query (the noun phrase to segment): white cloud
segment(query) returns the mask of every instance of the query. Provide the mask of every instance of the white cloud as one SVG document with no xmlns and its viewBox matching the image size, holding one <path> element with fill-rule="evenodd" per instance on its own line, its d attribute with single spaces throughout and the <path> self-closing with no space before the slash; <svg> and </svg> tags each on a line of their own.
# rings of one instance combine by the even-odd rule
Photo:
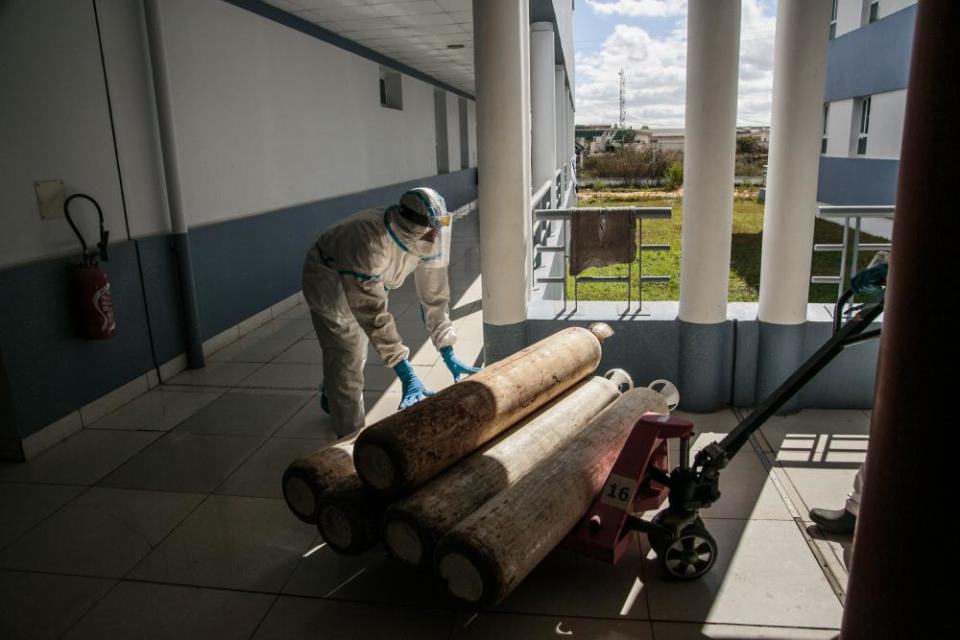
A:
<svg viewBox="0 0 960 640">
<path fill-rule="evenodd" d="M 620 0 L 616 2 L 587 1 L 598 12 L 615 13 L 610 7 L 622 7 L 624 11 L 654 10 L 653 4 L 664 10 L 679 5 L 684 15 L 676 20 L 672 30 L 660 36 L 653 35 L 642 27 L 623 24 L 617 25 L 598 51 L 578 54 L 576 58 L 577 80 L 577 120 L 579 124 L 617 122 L 619 115 L 619 70 L 623 69 L 626 77 L 627 121 L 631 126 L 683 127 L 686 51 L 685 0 Z M 771 101 L 773 58 L 774 17 L 764 12 L 757 0 L 744 0 L 742 7 L 738 108 L 738 124 L 768 124 Z"/>
<path fill-rule="evenodd" d="M 620 15 L 634 17 L 662 17 L 683 15 L 685 11 L 686 0 L 617 0 L 611 1 L 587 0 L 587 4 L 598 14 L 609 15 Z"/>
</svg>

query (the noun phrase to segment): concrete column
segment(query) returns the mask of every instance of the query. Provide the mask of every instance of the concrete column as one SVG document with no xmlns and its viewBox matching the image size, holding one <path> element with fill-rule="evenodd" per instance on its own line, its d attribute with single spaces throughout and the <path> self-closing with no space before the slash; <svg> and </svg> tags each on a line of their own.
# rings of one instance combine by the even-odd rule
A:
<svg viewBox="0 0 960 640">
<path fill-rule="evenodd" d="M 555 137 L 555 160 L 557 169 L 563 168 L 565 160 L 564 156 L 565 150 L 566 114 L 565 103 L 564 103 L 566 87 L 565 68 L 561 65 L 556 65 L 554 85 L 555 91 L 555 103 L 554 101 L 556 130 Z"/>
<path fill-rule="evenodd" d="M 684 199 L 679 316 L 681 323 L 679 378 L 683 408 L 698 411 L 713 410 L 726 401 L 730 366 L 727 346 L 731 326 L 726 319 L 731 243 L 741 0 L 691 0 L 688 6 L 684 170 Z"/>
<path fill-rule="evenodd" d="M 955 31 L 960 19 L 960 4 L 953 0 L 922 0 L 917 7 L 899 170 L 891 255 L 866 468 L 841 633 L 843 640 L 890 638 L 946 638 L 957 634 L 956 587 L 945 586 L 944 564 L 927 561 L 925 537 L 915 532 L 950 507 L 956 496 L 956 456 L 951 441 L 955 434 L 956 412 L 952 399 L 957 387 L 951 372 L 956 366 L 955 347 L 950 347 L 957 322 L 946 301 L 955 295 L 952 276 L 956 273 L 956 150 L 960 142 L 960 130 L 953 123 L 960 108 L 960 92 L 956 83 L 944 80 L 956 77 L 960 46 Z"/>
<path fill-rule="evenodd" d="M 554 30 L 552 22 L 539 22 L 531 25 L 530 44 L 530 94 L 532 117 L 532 189 L 539 189 L 545 181 L 552 179 L 556 170 L 556 125 L 554 45 Z"/>
<path fill-rule="evenodd" d="M 525 0 L 503 0 L 496 2 L 473 0 L 475 54 L 476 102 L 479 193 L 480 254 L 483 298 L 485 357 L 488 364 L 509 355 L 526 344 L 525 324 L 532 269 L 530 204 L 531 194 L 530 141 L 529 27 L 529 3 Z"/>
<path fill-rule="evenodd" d="M 816 205 L 829 25 L 832 0 L 781 0 L 778 4 L 774 58 L 774 79 L 768 171 L 761 264 L 759 315 L 760 324 L 757 393 L 758 400 L 769 394 L 802 362 Z M 788 412 L 799 406 L 792 400 L 781 411 Z"/>
</svg>

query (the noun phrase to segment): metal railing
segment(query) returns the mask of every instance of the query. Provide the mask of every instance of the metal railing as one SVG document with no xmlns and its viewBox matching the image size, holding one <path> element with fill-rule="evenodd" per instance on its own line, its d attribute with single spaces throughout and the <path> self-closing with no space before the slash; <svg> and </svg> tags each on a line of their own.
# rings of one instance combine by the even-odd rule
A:
<svg viewBox="0 0 960 640">
<path fill-rule="evenodd" d="M 816 275 L 811 277 L 811 284 L 836 284 L 838 288 L 838 299 L 845 289 L 849 280 L 857 273 L 859 256 L 861 252 L 889 251 L 891 247 L 891 243 L 860 243 L 863 218 L 872 219 L 892 220 L 894 216 L 894 206 L 819 206 L 818 217 L 843 224 L 842 243 L 819 243 L 814 245 L 814 252 L 824 253 L 831 252 L 839 252 L 841 257 L 839 274 L 830 276 Z M 855 221 L 851 229 L 851 220 Z"/>
<path fill-rule="evenodd" d="M 625 207 L 603 208 L 534 209 L 534 217 L 537 224 L 560 221 L 562 244 L 549 246 L 544 242 L 534 243 L 534 265 L 537 269 L 542 263 L 542 253 L 562 253 L 563 272 L 558 276 L 541 276 L 536 278 L 537 284 L 560 284 L 562 288 L 562 297 L 565 309 L 568 300 L 567 289 L 567 275 L 570 256 L 568 251 L 570 240 L 567 223 L 579 212 L 598 212 L 615 215 L 630 215 L 637 226 L 635 230 L 642 239 L 642 220 L 647 219 L 671 219 L 673 210 L 669 207 Z M 579 304 L 579 283 L 625 283 L 627 290 L 627 313 L 632 305 L 633 259 L 628 264 L 627 276 L 574 276 L 574 309 Z M 670 245 L 662 244 L 645 244 L 641 242 L 638 247 L 638 303 L 642 309 L 642 283 L 670 283 L 670 276 L 660 275 L 644 275 L 642 268 L 642 256 L 644 251 L 670 251 Z"/>
<path fill-rule="evenodd" d="M 531 211 L 546 210 L 553 210 L 566 206 L 569 199 L 575 188 L 575 175 L 574 171 L 575 156 L 572 156 L 569 162 L 565 163 L 563 167 L 556 170 L 551 180 L 546 180 L 534 193 L 531 198 Z M 534 247 L 545 245 L 547 239 L 553 235 L 553 222 L 548 220 L 539 221 L 534 216 L 533 225 L 533 243 Z M 542 258 L 539 252 L 535 251 L 533 261 L 534 270 L 542 265 Z"/>
</svg>

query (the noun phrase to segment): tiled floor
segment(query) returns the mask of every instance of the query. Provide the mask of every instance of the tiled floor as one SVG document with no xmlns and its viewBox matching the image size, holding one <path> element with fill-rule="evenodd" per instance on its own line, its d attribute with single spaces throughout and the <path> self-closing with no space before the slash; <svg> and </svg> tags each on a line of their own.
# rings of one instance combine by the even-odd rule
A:
<svg viewBox="0 0 960 640">
<path fill-rule="evenodd" d="M 535 638 L 546 637 L 667 639 L 736 638 L 815 639 L 834 637 L 840 622 L 845 540 L 824 540 L 804 519 L 809 506 L 840 506 L 863 454 L 869 417 L 861 411 L 810 411 L 771 420 L 723 473 L 723 500 L 702 515 L 721 546 L 717 567 L 700 581 L 681 583 L 665 581 L 645 540 L 614 567 L 563 551 L 553 552 L 502 604 L 481 612 L 465 611 L 445 599 L 433 578 L 399 567 L 377 550 L 355 558 L 340 557 L 321 544 L 315 529 L 292 517 L 280 497 L 279 478 L 289 461 L 335 439 L 316 397 L 323 359 L 302 305 L 213 354 L 206 370 L 183 372 L 28 463 L 0 468 L 0 638 Z M 478 361 L 483 345 L 474 220 L 458 221 L 455 261 L 451 267 L 452 313 L 461 336 L 457 353 L 466 361 Z M 416 336 L 412 361 L 427 385 L 436 389 L 451 383 L 448 373 L 418 326 L 416 299 L 409 285 L 393 293 L 392 303 L 408 340 Z M 370 422 L 392 413 L 399 402 L 399 385 L 373 355 L 368 365 L 365 398 Z M 690 417 L 698 426 L 700 447 L 738 423 L 738 410 Z"/>
</svg>

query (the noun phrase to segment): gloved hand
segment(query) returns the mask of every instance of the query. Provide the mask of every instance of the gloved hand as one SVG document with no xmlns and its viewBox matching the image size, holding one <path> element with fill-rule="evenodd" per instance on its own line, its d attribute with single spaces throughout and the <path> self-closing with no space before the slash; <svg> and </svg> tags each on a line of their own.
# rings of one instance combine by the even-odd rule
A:
<svg viewBox="0 0 960 640">
<path fill-rule="evenodd" d="M 415 373 L 413 367 L 406 358 L 393 367 L 402 384 L 402 392 L 403 396 L 398 408 L 404 409 L 435 393 L 425 389 L 424 385 Z"/>
<path fill-rule="evenodd" d="M 850 286 L 854 293 L 861 293 L 869 295 L 875 295 L 883 293 L 886 283 L 888 271 L 888 263 L 883 262 L 875 266 L 869 267 L 865 270 L 861 271 L 851 278 Z"/>
<path fill-rule="evenodd" d="M 479 368 L 468 366 L 457 358 L 454 353 L 452 346 L 447 346 L 440 349 L 441 354 L 444 362 L 451 373 L 455 382 L 459 381 L 462 376 L 480 372 Z"/>
</svg>

